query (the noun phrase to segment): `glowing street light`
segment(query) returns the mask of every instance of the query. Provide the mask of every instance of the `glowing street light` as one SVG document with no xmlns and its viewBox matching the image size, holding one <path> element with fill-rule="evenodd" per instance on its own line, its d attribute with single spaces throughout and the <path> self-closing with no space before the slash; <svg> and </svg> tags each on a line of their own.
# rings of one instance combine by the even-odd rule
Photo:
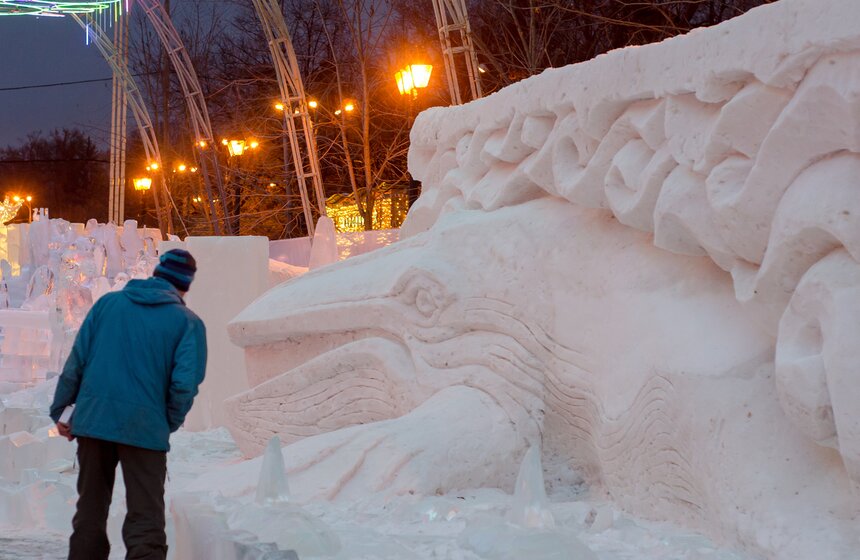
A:
<svg viewBox="0 0 860 560">
<path fill-rule="evenodd" d="M 344 111 L 348 113 L 354 111 L 355 107 L 353 103 L 351 102 L 346 102 L 343 108 Z"/>
<path fill-rule="evenodd" d="M 284 111 L 285 107 L 286 106 L 282 103 L 279 102 L 274 105 L 274 106 L 276 110 L 280 111 Z"/>
<path fill-rule="evenodd" d="M 28 195 L 23 198 L 17 195 L 13 196 L 13 201 L 16 203 L 26 204 L 28 208 L 28 222 L 32 222 L 32 209 L 31 204 L 32 200 L 32 196 Z"/>
<path fill-rule="evenodd" d="M 243 155 L 245 148 L 246 144 L 244 140 L 230 140 L 228 144 L 228 151 L 231 156 L 236 157 Z"/>
<path fill-rule="evenodd" d="M 177 170 L 181 173 L 186 171 L 187 170 L 187 166 L 183 163 L 178 165 Z"/>
<path fill-rule="evenodd" d="M 258 141 L 251 141 L 249 145 L 250 149 L 257 149 L 259 146 L 260 145 Z"/>
<path fill-rule="evenodd" d="M 318 106 L 318 102 L 315 100 L 310 100 L 308 103 L 309 108 L 314 109 L 316 109 Z"/>
<path fill-rule="evenodd" d="M 135 190 L 142 193 L 146 191 L 150 190 L 152 183 L 152 179 L 148 177 L 133 178 L 133 185 Z"/>
<path fill-rule="evenodd" d="M 397 84 L 398 90 L 401 95 L 412 94 L 413 97 L 417 97 L 418 89 L 423 89 L 428 86 L 433 66 L 428 64 L 409 64 L 395 73 L 395 80 Z"/>
</svg>

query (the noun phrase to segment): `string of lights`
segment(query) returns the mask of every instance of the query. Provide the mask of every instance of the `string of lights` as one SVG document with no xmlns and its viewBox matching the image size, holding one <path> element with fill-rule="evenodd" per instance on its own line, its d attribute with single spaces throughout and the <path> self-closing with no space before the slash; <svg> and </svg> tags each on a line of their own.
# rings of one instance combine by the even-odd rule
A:
<svg viewBox="0 0 860 560">
<path fill-rule="evenodd" d="M 60 1 L 52 0 L 0 0 L 0 16 L 32 15 L 37 16 L 52 16 L 57 17 L 74 13 L 83 14 L 112 11 L 117 15 L 123 11 L 124 3 L 127 11 L 127 0 L 100 0 L 76 1 L 64 0 Z"/>
</svg>

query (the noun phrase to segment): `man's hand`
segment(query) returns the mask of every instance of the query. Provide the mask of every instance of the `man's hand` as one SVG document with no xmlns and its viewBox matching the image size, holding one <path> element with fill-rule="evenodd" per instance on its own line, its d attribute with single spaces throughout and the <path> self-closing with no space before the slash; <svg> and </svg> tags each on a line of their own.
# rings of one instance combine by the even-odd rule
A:
<svg viewBox="0 0 860 560">
<path fill-rule="evenodd" d="M 61 423 L 56 424 L 59 434 L 64 437 L 69 441 L 71 441 L 75 439 L 71 432 L 71 427 L 69 424 Z"/>
</svg>

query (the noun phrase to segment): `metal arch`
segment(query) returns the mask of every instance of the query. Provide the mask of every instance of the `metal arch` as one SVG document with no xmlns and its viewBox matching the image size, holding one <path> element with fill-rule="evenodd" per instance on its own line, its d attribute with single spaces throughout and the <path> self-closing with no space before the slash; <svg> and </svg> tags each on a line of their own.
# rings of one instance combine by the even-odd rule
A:
<svg viewBox="0 0 860 560">
<path fill-rule="evenodd" d="M 127 134 L 128 96 L 120 78 L 114 72 L 112 82 L 112 102 L 110 144 L 109 205 L 109 221 L 118 224 L 124 223 L 125 179 L 127 152 Z M 127 60 L 127 20 L 124 18 L 113 26 L 114 35 L 113 43 L 118 55 L 118 59 Z"/>
<path fill-rule="evenodd" d="M 313 238 L 315 226 L 306 179 L 311 178 L 319 215 L 326 216 L 325 196 L 313 126 L 297 59 L 283 15 L 276 0 L 252 0 L 267 40 L 275 68 L 284 110 L 284 120 L 288 131 L 291 153 L 302 201 L 303 209 L 309 235 Z"/>
<path fill-rule="evenodd" d="M 113 75 L 119 79 L 126 93 L 129 106 L 138 128 L 147 160 L 159 164 L 158 179 L 162 192 L 175 208 L 164 174 L 164 166 L 162 162 L 156 133 L 141 93 L 129 69 L 125 60 L 116 50 L 114 44 L 92 15 L 71 14 L 71 16 L 82 28 L 87 29 L 90 39 L 96 46 L 113 71 Z M 156 194 L 155 201 L 159 227 L 163 232 L 166 220 L 167 233 L 173 233 L 172 213 L 168 210 L 165 218 L 161 208 L 162 202 Z M 176 209 L 181 222 L 181 217 Z"/>
<path fill-rule="evenodd" d="M 477 59 L 472 37 L 465 0 L 432 0 L 445 64 L 452 104 L 459 105 L 463 103 L 457 73 L 457 66 L 456 55 L 462 54 L 464 59 L 471 92 L 472 100 L 483 97 Z M 452 42 L 451 33 L 459 33 Z M 459 39 L 459 44 L 455 45 L 456 39 Z"/>
<path fill-rule="evenodd" d="M 159 37 L 172 63 L 184 95 L 195 136 L 195 142 L 210 208 L 214 233 L 219 236 L 222 230 L 213 194 L 212 185 L 213 178 L 218 192 L 224 223 L 224 229 L 228 235 L 233 233 L 229 218 L 228 203 L 222 175 L 219 168 L 215 143 L 207 107 L 198 78 L 181 38 L 168 14 L 159 0 L 137 0 Z"/>
</svg>

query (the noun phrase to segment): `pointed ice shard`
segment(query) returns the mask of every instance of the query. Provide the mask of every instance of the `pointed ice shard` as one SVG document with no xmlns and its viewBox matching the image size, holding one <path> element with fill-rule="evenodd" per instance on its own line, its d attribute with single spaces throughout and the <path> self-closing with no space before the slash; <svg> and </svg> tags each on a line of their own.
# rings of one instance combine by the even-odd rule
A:
<svg viewBox="0 0 860 560">
<path fill-rule="evenodd" d="M 328 216 L 321 216 L 318 221 L 313 239 L 308 267 L 312 270 L 338 261 L 337 235 L 333 221 Z"/>
<path fill-rule="evenodd" d="M 532 446 L 526 453 L 521 464 L 515 487 L 513 504 L 508 516 L 508 522 L 525 528 L 544 529 L 551 529 L 555 527 L 554 518 L 548 507 L 539 447 Z"/>
<path fill-rule="evenodd" d="M 255 500 L 259 504 L 269 504 L 289 501 L 289 490 L 285 466 L 282 453 L 279 436 L 275 436 L 270 439 L 264 454 Z"/>
</svg>

